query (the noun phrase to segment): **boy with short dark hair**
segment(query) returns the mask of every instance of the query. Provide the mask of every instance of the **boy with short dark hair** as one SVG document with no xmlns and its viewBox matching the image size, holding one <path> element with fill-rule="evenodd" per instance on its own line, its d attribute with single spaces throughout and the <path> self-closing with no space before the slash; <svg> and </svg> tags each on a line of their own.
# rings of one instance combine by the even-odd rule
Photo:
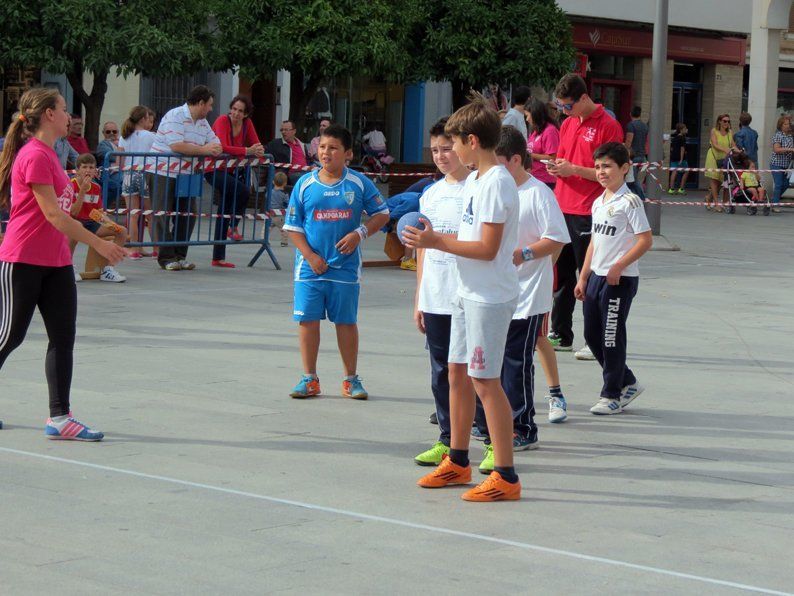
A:
<svg viewBox="0 0 794 596">
<path fill-rule="evenodd" d="M 445 134 L 453 139 L 453 149 L 463 163 L 477 168 L 466 180 L 464 191 L 464 207 L 457 235 L 436 232 L 429 221 L 423 219 L 424 231 L 408 225 L 402 236 L 412 248 L 435 249 L 456 255 L 458 290 L 452 309 L 449 357 L 451 435 L 449 457 L 443 459 L 438 468 L 417 481 L 422 488 L 438 488 L 449 485 L 467 484 L 472 480 L 468 449 L 475 410 L 475 391 L 483 403 L 494 449 L 494 470 L 484 482 L 461 495 L 464 500 L 483 502 L 520 499 L 521 486 L 513 465 L 512 432 L 512 415 L 509 403 L 501 385 L 500 377 L 508 328 L 518 300 L 519 289 L 517 272 L 512 259 L 518 236 L 518 197 L 515 183 L 505 168 L 500 165 L 494 152 L 499 140 L 501 125 L 499 117 L 482 96 L 474 96 L 471 103 L 454 112 L 445 126 Z"/>
<path fill-rule="evenodd" d="M 524 106 L 531 96 L 531 91 L 529 87 L 525 86 L 519 86 L 513 89 L 511 100 L 511 107 L 507 112 L 502 121 L 502 126 L 511 126 L 515 128 L 527 139 L 528 135 L 527 125 Z"/>
<path fill-rule="evenodd" d="M 753 168 L 757 167 L 758 157 L 758 133 L 750 127 L 752 120 L 752 116 L 747 112 L 742 112 L 739 117 L 740 128 L 734 135 L 734 140 L 737 146 L 745 152 L 750 160 Z"/>
<path fill-rule="evenodd" d="M 320 341 L 320 321 L 327 316 L 336 327 L 337 340 L 345 374 L 341 389 L 344 396 L 361 400 L 367 399 L 368 395 L 357 374 L 358 341 L 357 314 L 360 286 L 361 256 L 360 244 L 370 235 L 376 233 L 388 220 L 388 208 L 374 184 L 363 175 L 348 169 L 345 164 L 352 158 L 352 134 L 342 126 L 334 124 L 323 130 L 318 149 L 321 168 L 303 175 L 293 189 L 284 226 L 297 249 L 294 272 L 294 320 L 299 323 L 299 338 L 304 374 L 290 395 L 294 398 L 305 398 L 321 394 L 316 367 Z M 363 211 L 371 217 L 366 224 L 360 224 Z"/>
<path fill-rule="evenodd" d="M 440 430 L 438 441 L 429 449 L 416 456 L 414 460 L 418 465 L 438 465 L 449 452 L 450 438 L 449 373 L 448 360 L 453 302 L 458 286 L 455 268 L 455 255 L 434 249 L 417 249 L 417 285 L 414 318 L 418 330 L 425 335 L 431 366 L 431 389 L 434 398 L 436 418 Z M 449 234 L 457 234 L 463 210 L 465 182 L 470 172 L 453 150 L 453 139 L 445 134 L 444 128 L 448 118 L 443 118 L 430 128 L 430 145 L 433 161 L 444 177 L 425 189 L 420 198 L 420 212 L 427 217 L 436 231 Z"/>
<path fill-rule="evenodd" d="M 97 166 L 95 157 L 90 153 L 85 153 L 78 156 L 76 163 L 76 175 L 72 179 L 71 183 L 75 192 L 75 198 L 70 208 L 70 215 L 81 223 L 88 230 L 101 238 L 112 238 L 113 242 L 122 248 L 128 239 L 127 229 L 119 225 L 111 228 L 92 219 L 91 214 L 93 210 L 103 210 L 103 203 L 100 186 L 92 180 L 97 177 Z M 108 264 L 102 270 L 99 278 L 101 281 L 119 283 L 126 281 L 126 277 L 120 274 L 112 265 Z M 73 254 L 77 242 L 70 239 L 70 248 Z M 82 281 L 82 278 L 75 268 L 75 281 Z"/>
<path fill-rule="evenodd" d="M 278 209 L 287 209 L 289 202 L 289 196 L 286 191 L 288 180 L 287 175 L 281 171 L 277 171 L 274 176 L 273 181 L 273 188 L 271 194 L 271 207 Z M 280 221 L 280 246 L 288 246 L 288 236 L 283 227 L 284 220 L 284 216 L 278 216 L 277 221 Z"/>
<path fill-rule="evenodd" d="M 586 341 L 603 370 L 603 385 L 599 400 L 590 410 L 594 415 L 620 414 L 644 389 L 626 363 L 626 351 L 627 345 L 626 322 L 631 304 L 638 288 L 639 275 L 638 260 L 652 246 L 652 235 L 642 201 L 626 187 L 624 179 L 630 165 L 628 151 L 622 143 L 612 142 L 601 145 L 593 155 L 598 181 L 605 190 L 592 204 L 592 237 L 575 291 L 576 298 L 584 302 L 584 333 Z"/>
</svg>

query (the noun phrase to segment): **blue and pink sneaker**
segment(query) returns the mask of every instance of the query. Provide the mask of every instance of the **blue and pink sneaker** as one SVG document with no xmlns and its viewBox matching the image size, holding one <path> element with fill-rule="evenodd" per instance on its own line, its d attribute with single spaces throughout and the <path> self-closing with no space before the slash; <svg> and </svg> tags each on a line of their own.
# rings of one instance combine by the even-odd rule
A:
<svg viewBox="0 0 794 596">
<path fill-rule="evenodd" d="M 63 440 L 86 441 L 92 442 L 101 441 L 104 437 L 104 433 L 91 429 L 74 418 L 70 415 L 65 422 L 58 424 L 48 417 L 45 429 L 45 434 L 48 439 L 55 440 Z"/>
</svg>

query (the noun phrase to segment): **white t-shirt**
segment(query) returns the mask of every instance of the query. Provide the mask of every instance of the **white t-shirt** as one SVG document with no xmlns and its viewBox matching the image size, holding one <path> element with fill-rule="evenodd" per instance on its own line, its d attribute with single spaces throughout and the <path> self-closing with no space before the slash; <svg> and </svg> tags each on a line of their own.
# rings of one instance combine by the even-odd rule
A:
<svg viewBox="0 0 794 596">
<path fill-rule="evenodd" d="M 369 144 L 370 147 L 374 149 L 382 149 L 386 148 L 386 139 L 384 135 L 381 131 L 377 130 L 373 130 L 363 136 L 363 141 Z"/>
<path fill-rule="evenodd" d="M 491 168 L 478 179 L 478 172 L 471 172 L 466 181 L 464 191 L 464 208 L 457 238 L 462 241 L 477 241 L 481 239 L 483 223 L 504 224 L 500 247 L 495 258 L 489 261 L 456 256 L 458 279 L 458 295 L 469 300 L 492 304 L 501 304 L 517 298 L 519 291 L 517 270 L 512 261 L 512 253 L 517 246 L 518 230 L 518 194 L 514 180 L 504 166 L 499 165 Z"/>
<path fill-rule="evenodd" d="M 591 241 L 594 245 L 590 269 L 597 275 L 606 276 L 610 268 L 614 264 L 634 246 L 636 235 L 651 230 L 645 213 L 642 200 L 630 191 L 624 183 L 609 201 L 605 200 L 605 193 L 599 196 L 592 205 L 592 232 Z M 634 261 L 622 272 L 622 276 L 639 277 L 638 261 Z"/>
<path fill-rule="evenodd" d="M 419 290 L 418 307 L 420 311 L 435 314 L 452 314 L 452 302 L 457 294 L 458 281 L 456 271 L 456 258 L 452 254 L 433 249 L 425 249 L 422 267 L 422 277 Z M 420 212 L 426 215 L 435 231 L 446 234 L 457 234 L 463 209 L 464 193 L 464 182 L 450 183 L 442 179 L 427 188 L 420 198 Z"/>
<path fill-rule="evenodd" d="M 545 184 L 531 176 L 525 183 L 518 187 L 519 205 L 519 215 L 518 248 L 526 247 L 544 238 L 563 243 L 571 242 L 564 218 L 553 191 Z M 520 288 L 519 301 L 513 319 L 524 319 L 533 315 L 544 314 L 552 310 L 553 276 L 552 255 L 547 256 L 525 262 L 518 266 L 518 275 Z"/>
<path fill-rule="evenodd" d="M 154 132 L 142 130 L 136 130 L 127 138 L 120 138 L 118 146 L 126 152 L 133 153 L 144 153 L 151 152 L 151 148 L 155 138 Z M 125 165 L 142 166 L 145 158 L 142 156 L 134 156 L 129 160 L 125 160 Z M 150 163 L 154 163 L 150 158 Z"/>
<path fill-rule="evenodd" d="M 502 121 L 502 126 L 512 126 L 521 132 L 525 140 L 528 136 L 526 121 L 523 113 L 513 107 L 507 113 Z"/>
</svg>

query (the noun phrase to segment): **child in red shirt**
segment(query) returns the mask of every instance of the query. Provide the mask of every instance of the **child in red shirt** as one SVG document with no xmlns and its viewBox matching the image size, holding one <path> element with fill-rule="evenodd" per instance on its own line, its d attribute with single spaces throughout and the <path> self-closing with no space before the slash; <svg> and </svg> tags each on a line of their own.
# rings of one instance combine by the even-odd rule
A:
<svg viewBox="0 0 794 596">
<path fill-rule="evenodd" d="M 92 180 L 97 177 L 97 167 L 95 157 L 89 153 L 79 155 L 76 163 L 77 169 L 76 175 L 71 181 L 75 198 L 69 210 L 71 216 L 81 222 L 84 228 L 101 238 L 108 238 L 122 248 L 127 241 L 128 235 L 127 229 L 121 226 L 110 227 L 91 219 L 91 212 L 95 210 L 102 210 L 103 204 L 100 187 Z M 122 275 L 111 265 L 106 265 L 99 276 L 101 281 L 118 283 L 126 281 L 126 277 Z M 75 240 L 70 240 L 70 251 L 73 253 L 77 243 Z M 75 268 L 75 281 L 82 281 L 82 278 Z"/>
</svg>

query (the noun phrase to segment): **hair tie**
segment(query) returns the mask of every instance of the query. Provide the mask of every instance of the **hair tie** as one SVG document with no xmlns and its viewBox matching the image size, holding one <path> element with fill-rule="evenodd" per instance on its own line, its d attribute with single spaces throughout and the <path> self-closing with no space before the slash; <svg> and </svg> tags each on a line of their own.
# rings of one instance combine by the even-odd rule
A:
<svg viewBox="0 0 794 596">
<path fill-rule="evenodd" d="M 19 121 L 23 122 L 27 122 L 27 119 L 24 114 L 20 113 L 18 117 Z"/>
</svg>

